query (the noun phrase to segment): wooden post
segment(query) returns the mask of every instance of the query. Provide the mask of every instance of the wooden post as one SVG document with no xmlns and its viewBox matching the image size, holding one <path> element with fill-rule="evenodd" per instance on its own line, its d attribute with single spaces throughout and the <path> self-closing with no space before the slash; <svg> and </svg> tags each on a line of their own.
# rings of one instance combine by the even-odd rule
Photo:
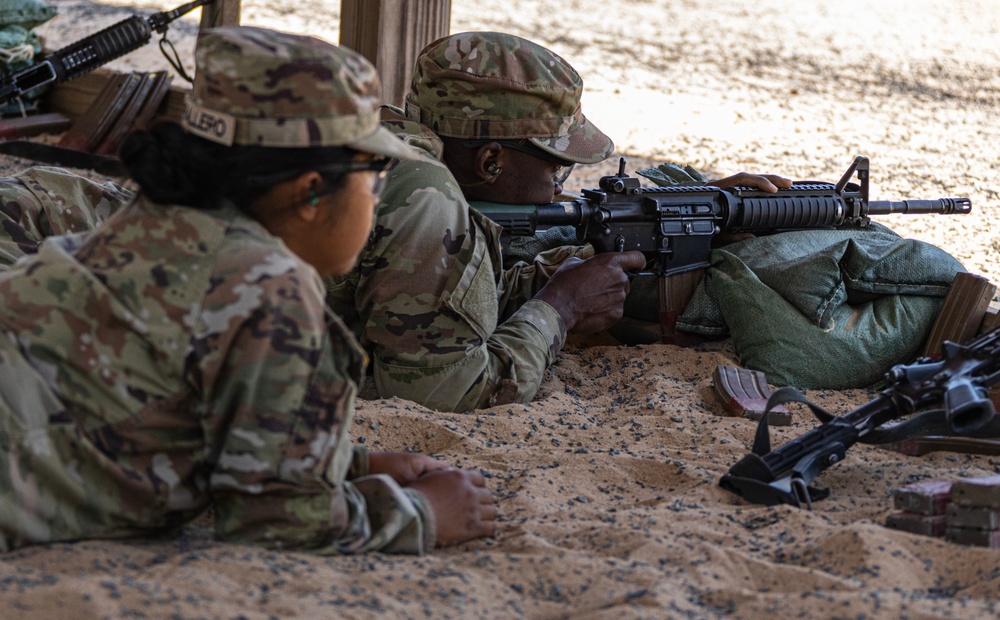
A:
<svg viewBox="0 0 1000 620">
<path fill-rule="evenodd" d="M 340 44 L 359 52 L 375 65 L 382 82 L 382 102 L 401 106 L 409 86 L 417 54 L 429 43 L 449 33 L 450 27 L 451 0 L 341 0 Z"/>
<path fill-rule="evenodd" d="M 241 0 L 214 0 L 209 4 L 201 7 L 202 13 L 200 24 L 200 30 L 218 26 L 239 25 L 240 21 L 241 7 Z"/>
</svg>

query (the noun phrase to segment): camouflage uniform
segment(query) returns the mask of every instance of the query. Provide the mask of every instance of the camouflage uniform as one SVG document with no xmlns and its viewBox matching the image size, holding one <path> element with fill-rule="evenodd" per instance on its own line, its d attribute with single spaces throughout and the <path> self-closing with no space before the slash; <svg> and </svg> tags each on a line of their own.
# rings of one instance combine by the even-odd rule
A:
<svg viewBox="0 0 1000 620">
<path fill-rule="evenodd" d="M 357 385 L 365 365 L 364 354 L 343 323 L 326 309 L 322 282 L 317 273 L 261 225 L 227 202 L 210 211 L 155 204 L 142 197 L 90 232 L 50 238 L 0 276 L 0 462 L 0 549 L 60 540 L 132 536 L 173 528 L 213 505 L 218 538 L 327 553 L 375 550 L 420 553 L 434 546 L 434 519 L 423 496 L 383 475 L 369 475 L 365 450 L 351 446 L 349 435 Z M 202 114 L 232 112 L 213 89 L 214 103 L 198 97 L 207 82 L 222 83 L 209 60 L 225 67 L 239 66 L 238 56 L 282 75 L 274 89 L 315 75 L 284 54 L 305 51 L 330 64 L 328 43 L 309 48 L 314 40 L 255 29 L 223 28 L 204 34 L 199 49 L 194 102 Z M 346 88 L 378 88 L 367 64 L 351 73 L 361 81 Z M 260 138 L 258 119 L 230 115 L 227 119 Z M 376 143 L 392 135 L 347 131 L 353 142 Z M 232 78 L 231 88 L 261 87 L 260 80 Z M 382 153 L 409 156 L 398 139 Z M 319 131 L 321 145 L 346 133 Z M 355 119 L 355 126 L 370 125 L 370 119 Z"/>
<path fill-rule="evenodd" d="M 21 256 L 35 253 L 42 240 L 46 237 L 92 230 L 131 199 L 131 192 L 112 182 L 101 184 L 58 168 L 36 167 L 14 176 L 0 179 L 0 269 L 11 266 Z"/>
<path fill-rule="evenodd" d="M 584 118 L 580 110 L 581 79 L 565 61 L 548 50 L 518 37 L 496 33 L 468 33 L 449 36 L 429 45 L 419 56 L 406 110 L 383 109 L 383 124 L 425 155 L 420 159 L 400 163 L 390 174 L 369 243 L 353 273 L 331 280 L 328 303 L 352 327 L 373 360 L 374 381 L 380 397 L 399 396 L 439 410 L 462 411 L 509 402 L 528 402 L 535 395 L 545 370 L 565 342 L 566 328 L 557 312 L 545 302 L 531 299 L 557 265 L 570 254 L 587 255 L 590 249 L 567 248 L 541 258 L 539 264 L 502 271 L 498 226 L 471 208 L 455 178 L 442 162 L 443 144 L 438 136 L 527 140 L 562 160 L 581 163 L 601 162 L 614 150 L 612 142 Z"/>
</svg>

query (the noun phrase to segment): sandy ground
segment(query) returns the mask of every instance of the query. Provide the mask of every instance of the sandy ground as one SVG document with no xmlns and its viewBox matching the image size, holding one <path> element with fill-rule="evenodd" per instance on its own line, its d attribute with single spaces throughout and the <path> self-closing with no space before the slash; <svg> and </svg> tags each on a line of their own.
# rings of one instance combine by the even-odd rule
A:
<svg viewBox="0 0 1000 620">
<path fill-rule="evenodd" d="M 500 536 L 417 558 L 384 556 L 323 558 L 214 543 L 205 521 L 168 540 L 84 543 L 27 549 L 0 556 L 0 606 L 27 617 L 359 617 L 892 618 L 997 617 L 1000 609 L 1000 550 L 964 547 L 883 527 L 894 488 L 919 479 L 977 476 L 1000 472 L 997 458 L 944 453 L 915 458 L 858 445 L 816 481 L 832 494 L 809 511 L 748 505 L 718 487 L 718 478 L 749 449 L 754 423 L 726 416 L 711 390 L 715 365 L 739 363 L 727 342 L 689 350 L 663 345 L 627 348 L 599 341 L 600 346 L 570 347 L 559 359 L 535 402 L 460 415 L 433 413 L 403 400 L 370 400 L 359 405 L 355 437 L 375 449 L 417 449 L 486 473 L 501 502 Z M 664 160 L 691 165 L 715 176 L 745 170 L 835 182 L 856 154 L 871 158 L 873 199 L 971 197 L 974 211 L 969 216 L 894 216 L 880 220 L 904 235 L 940 245 L 970 269 L 1000 283 L 1000 217 L 996 184 L 1000 147 L 1000 19 L 991 0 L 846 2 L 642 0 L 485 3 L 453 0 L 452 30 L 499 29 L 535 39 L 567 57 L 586 79 L 585 111 L 629 159 L 629 170 Z M 338 2 L 246 0 L 243 22 L 337 38 Z M 46 31 L 48 38 L 68 42 L 138 11 L 173 8 L 176 2 L 54 2 L 63 13 Z M 810 391 L 810 398 L 841 414 L 871 398 L 869 391 Z M 160 59 L 152 43 L 114 66 L 153 68 Z M 774 430 L 776 445 L 800 435 L 814 424 L 797 409 L 793 425 Z M 616 162 L 578 171 L 569 186 L 589 187 Z M 180 49 L 192 42 L 195 19 L 175 27 Z"/>
</svg>

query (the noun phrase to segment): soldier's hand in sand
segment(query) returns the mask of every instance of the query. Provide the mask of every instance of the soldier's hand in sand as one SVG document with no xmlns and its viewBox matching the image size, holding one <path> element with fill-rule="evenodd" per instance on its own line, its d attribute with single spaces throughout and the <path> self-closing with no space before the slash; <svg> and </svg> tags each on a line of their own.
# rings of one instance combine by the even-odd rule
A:
<svg viewBox="0 0 1000 620">
<path fill-rule="evenodd" d="M 609 328 L 622 317 L 624 300 L 629 290 L 629 273 L 641 270 L 646 264 L 646 258 L 640 251 L 603 253 L 585 260 L 574 258 L 568 259 L 555 273 L 535 297 L 550 304 L 562 317 L 569 332 L 584 333 L 594 333 Z"/>
<path fill-rule="evenodd" d="M 477 471 L 452 469 L 430 472 L 409 486 L 423 494 L 433 510 L 437 528 L 437 546 L 446 546 L 485 536 L 495 535 L 498 511 L 493 494 L 487 487 L 484 476 Z"/>
<path fill-rule="evenodd" d="M 408 486 L 422 476 L 433 471 L 452 469 L 451 465 L 447 463 L 422 454 L 395 452 L 370 452 L 369 457 L 369 470 L 371 474 L 387 474 L 402 486 Z"/>
</svg>

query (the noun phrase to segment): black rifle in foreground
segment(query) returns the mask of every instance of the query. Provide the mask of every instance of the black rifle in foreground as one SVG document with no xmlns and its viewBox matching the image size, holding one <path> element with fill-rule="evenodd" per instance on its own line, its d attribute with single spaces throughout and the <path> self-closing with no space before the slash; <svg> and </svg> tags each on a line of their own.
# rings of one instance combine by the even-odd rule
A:
<svg viewBox="0 0 1000 620">
<path fill-rule="evenodd" d="M 42 86 L 69 81 L 146 44 L 151 38 L 153 31 L 165 35 L 169 24 L 181 16 L 198 7 L 209 4 L 212 0 L 195 0 L 170 11 L 156 13 L 146 18 L 134 16 L 111 26 L 68 46 L 44 56 L 37 62 L 17 72 L 0 78 L 0 104 L 8 102 Z M 178 65 L 167 56 L 176 69 Z"/>
<path fill-rule="evenodd" d="M 773 505 L 783 503 L 811 508 L 812 502 L 828 496 L 828 490 L 809 487 L 810 483 L 823 471 L 844 459 L 846 450 L 858 442 L 876 444 L 897 442 L 913 436 L 999 436 L 1000 428 L 988 391 L 990 386 L 1000 382 L 1000 330 L 999 326 L 962 344 L 945 342 L 942 356 L 937 362 L 924 357 L 912 364 L 895 366 L 886 375 L 884 388 L 876 398 L 843 416 L 834 416 L 810 402 L 794 388 L 782 388 L 770 396 L 767 408 L 790 402 L 804 402 L 822 422 L 821 426 L 771 451 L 766 414 L 759 423 L 751 453 L 736 463 L 720 481 L 720 486 L 755 504 Z M 919 412 L 911 418 L 896 424 L 885 423 Z"/>
<path fill-rule="evenodd" d="M 871 216 L 894 214 L 963 214 L 972 211 L 969 198 L 944 198 L 932 200 L 869 201 L 869 159 L 858 156 L 838 183 L 798 182 L 773 194 L 741 186 L 724 190 L 709 185 L 701 186 L 683 185 L 649 188 L 641 187 L 639 179 L 624 174 L 625 160 L 621 159 L 618 174 L 601 178 L 598 189 L 584 189 L 581 199 L 545 205 L 513 205 L 473 202 L 472 206 L 502 227 L 504 236 L 529 236 L 549 226 L 576 226 L 578 241 L 591 243 L 597 252 L 640 250 L 650 258 L 650 271 L 662 277 L 708 267 L 712 238 L 723 232 L 765 233 L 782 231 L 869 225 Z M 851 183 L 856 172 L 859 183 Z"/>
<path fill-rule="evenodd" d="M 641 275 L 659 276 L 659 312 L 663 343 L 688 344 L 686 335 L 675 331 L 675 325 L 709 261 L 714 238 L 722 233 L 770 234 L 783 231 L 868 226 L 871 216 L 894 214 L 964 214 L 972 211 L 969 198 L 944 198 L 928 200 L 869 201 L 869 159 L 858 156 L 837 183 L 798 182 L 773 194 L 742 186 L 723 190 L 713 186 L 681 185 L 649 188 L 641 187 L 639 179 L 625 175 L 625 159 L 621 158 L 618 174 L 601 178 L 598 189 L 584 189 L 579 200 L 535 206 L 472 202 L 472 206 L 502 227 L 504 237 L 532 236 L 544 229 L 557 226 L 574 226 L 579 243 L 589 243 L 599 252 L 638 250 L 645 253 L 649 262 Z M 859 182 L 851 182 L 856 173 Z"/>
</svg>

